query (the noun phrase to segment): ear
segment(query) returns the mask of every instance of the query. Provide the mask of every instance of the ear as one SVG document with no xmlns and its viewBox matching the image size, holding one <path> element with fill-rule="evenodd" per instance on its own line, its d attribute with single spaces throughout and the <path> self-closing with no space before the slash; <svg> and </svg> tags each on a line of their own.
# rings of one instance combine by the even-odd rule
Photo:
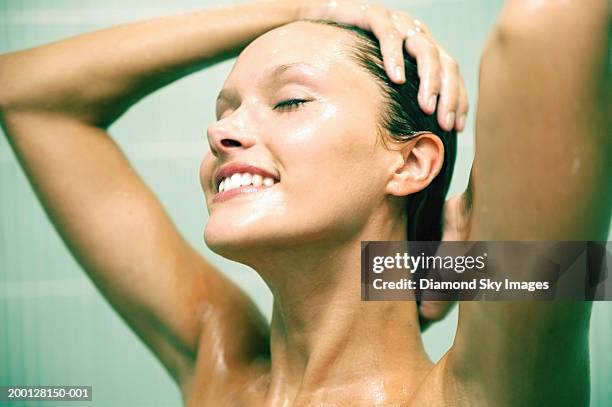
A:
<svg viewBox="0 0 612 407">
<path fill-rule="evenodd" d="M 427 132 L 420 135 L 406 143 L 401 148 L 396 151 L 398 155 L 394 165 L 393 171 L 387 184 L 386 192 L 391 195 L 398 196 L 404 196 L 415 193 L 422 190 L 427 187 L 438 174 L 442 166 L 444 158 L 444 146 L 440 138 L 434 134 Z"/>
</svg>

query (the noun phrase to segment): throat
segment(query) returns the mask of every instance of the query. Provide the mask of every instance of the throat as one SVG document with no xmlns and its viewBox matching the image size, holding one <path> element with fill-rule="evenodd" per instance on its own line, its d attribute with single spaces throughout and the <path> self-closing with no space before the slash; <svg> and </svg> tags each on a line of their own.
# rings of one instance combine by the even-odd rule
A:
<svg viewBox="0 0 612 407">
<path fill-rule="evenodd" d="M 376 400 L 382 397 L 386 400 L 408 397 L 433 365 L 425 353 L 421 340 L 415 302 L 363 302 L 358 298 L 344 298 L 313 309 L 318 318 L 311 317 L 308 323 L 293 326 L 290 318 L 283 314 L 279 304 L 275 304 L 272 323 L 271 342 L 272 359 L 271 374 L 271 389 L 275 392 L 300 397 L 342 397 L 359 394 L 360 398 Z"/>
<path fill-rule="evenodd" d="M 292 247 L 271 254 L 254 266 L 274 294 L 274 301 L 270 335 L 271 366 L 268 399 L 291 404 L 303 396 L 309 401 L 299 405 L 319 405 L 318 401 L 327 401 L 338 396 L 348 400 L 354 395 L 373 402 L 365 405 L 376 405 L 381 397 L 385 400 L 404 399 L 413 392 L 433 365 L 425 353 L 421 338 L 416 303 L 407 301 L 398 302 L 361 301 L 360 256 L 362 240 L 401 240 L 405 238 L 403 225 L 373 219 L 365 224 L 369 227 L 352 238 L 334 245 L 318 244 L 306 248 Z"/>
</svg>

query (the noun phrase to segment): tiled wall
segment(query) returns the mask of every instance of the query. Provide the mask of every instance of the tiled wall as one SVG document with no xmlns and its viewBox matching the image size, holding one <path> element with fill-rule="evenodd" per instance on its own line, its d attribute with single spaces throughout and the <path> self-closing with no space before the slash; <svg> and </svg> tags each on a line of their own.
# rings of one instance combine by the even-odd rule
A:
<svg viewBox="0 0 612 407">
<path fill-rule="evenodd" d="M 82 403 L 88 406 L 168 406 L 181 404 L 179 393 L 161 366 L 101 297 L 73 260 L 46 218 L 4 138 L 0 136 L 0 384 L 85 384 L 94 386 L 94 402 Z M 206 218 L 206 211 L 197 179 L 198 165 L 206 149 L 204 131 L 214 116 L 214 98 L 231 66 L 231 61 L 190 76 L 146 98 L 128 112 L 110 130 L 138 171 L 159 197 L 187 240 L 250 293 L 266 314 L 270 314 L 271 298 L 266 287 L 252 271 L 216 256 L 204 247 L 201 237 Z M 211 0 L 132 0 L 0 0 L 0 52 L 12 51 L 123 22 L 228 3 Z M 460 62 L 469 89 L 471 105 L 475 106 L 479 54 L 486 36 L 503 2 L 499 0 L 414 0 L 410 1 L 385 1 L 387 5 L 407 11 L 426 22 L 438 38 Z M 610 384 L 612 361 L 608 350 L 611 337 L 612 303 L 595 304 L 591 328 L 593 406 L 612 405 Z M 458 162 L 452 188 L 454 194 L 465 187 L 473 153 L 473 115 L 472 110 L 467 129 L 460 137 Z M 455 311 L 447 320 L 430 329 L 425 338 L 427 349 L 434 358 L 439 357 L 451 343 L 457 316 Z M 0 78 L 1 85 L 9 78 Z"/>
</svg>

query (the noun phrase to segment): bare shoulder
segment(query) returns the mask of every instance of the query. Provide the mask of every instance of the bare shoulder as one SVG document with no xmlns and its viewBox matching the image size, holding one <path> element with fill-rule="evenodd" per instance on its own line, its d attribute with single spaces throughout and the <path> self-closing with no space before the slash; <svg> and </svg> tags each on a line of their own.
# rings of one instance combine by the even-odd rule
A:
<svg viewBox="0 0 612 407">
<path fill-rule="evenodd" d="M 256 340 L 250 342 L 251 347 L 257 350 L 257 355 L 243 353 L 231 355 L 231 338 L 224 335 L 223 327 L 218 327 L 221 334 L 221 343 L 215 344 L 209 337 L 204 339 L 199 350 L 204 354 L 197 361 L 191 377 L 180 386 L 185 406 L 263 406 L 270 386 L 270 358 L 265 349 L 265 344 Z"/>
</svg>

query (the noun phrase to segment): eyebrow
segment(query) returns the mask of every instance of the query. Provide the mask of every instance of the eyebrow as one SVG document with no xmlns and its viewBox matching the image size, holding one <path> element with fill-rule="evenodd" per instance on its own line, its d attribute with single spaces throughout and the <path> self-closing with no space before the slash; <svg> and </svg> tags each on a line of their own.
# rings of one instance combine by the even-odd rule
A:
<svg viewBox="0 0 612 407">
<path fill-rule="evenodd" d="M 296 63 L 282 64 L 277 66 L 272 69 L 269 77 L 276 78 L 293 69 L 298 68 L 302 68 L 311 73 L 316 70 L 318 70 L 318 68 L 311 64 L 303 62 L 294 62 Z"/>
<path fill-rule="evenodd" d="M 291 63 L 278 65 L 270 69 L 270 73 L 265 75 L 267 81 L 276 81 L 286 73 L 294 69 L 300 68 L 311 74 L 315 71 L 320 69 L 315 66 L 311 64 L 303 62 L 297 62 Z M 237 101 L 239 97 L 238 93 L 232 88 L 227 88 L 220 91 L 216 100 L 218 102 L 222 100 L 224 101 L 233 102 Z"/>
</svg>

